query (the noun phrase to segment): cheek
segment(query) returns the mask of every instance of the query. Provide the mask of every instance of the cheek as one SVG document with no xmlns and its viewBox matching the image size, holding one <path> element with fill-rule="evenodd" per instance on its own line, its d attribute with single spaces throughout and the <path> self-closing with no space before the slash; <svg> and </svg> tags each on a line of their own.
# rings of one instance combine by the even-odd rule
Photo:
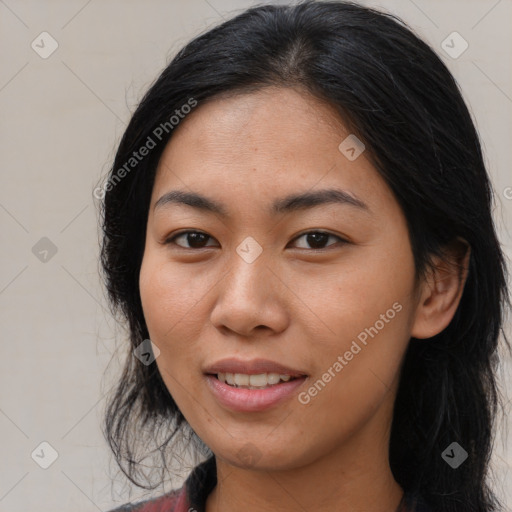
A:
<svg viewBox="0 0 512 512">
<path fill-rule="evenodd" d="M 148 329 L 161 336 L 170 330 L 181 321 L 187 321 L 187 316 L 194 315 L 194 305 L 199 305 L 200 298 L 205 292 L 199 279 L 192 279 L 189 274 L 177 265 L 169 262 L 159 255 L 150 253 L 145 254 L 141 267 L 139 283 L 141 300 Z"/>
<path fill-rule="evenodd" d="M 149 254 L 142 263 L 139 282 L 141 299 L 144 315 L 151 340 L 159 347 L 164 359 L 177 366 L 184 362 L 183 359 L 192 354 L 200 337 L 199 332 L 202 327 L 203 322 L 197 321 L 204 296 L 209 287 L 203 286 L 201 279 L 192 279 L 190 275 L 169 262 L 161 261 L 156 257 Z"/>
<path fill-rule="evenodd" d="M 342 339 L 346 341 L 358 335 L 364 329 L 371 326 L 390 310 L 385 320 L 391 318 L 391 322 L 385 324 L 387 333 L 390 325 L 403 323 L 414 286 L 414 264 L 411 252 L 404 248 L 394 251 L 385 247 L 367 246 L 348 253 L 340 259 L 340 263 L 328 270 L 320 268 L 316 273 L 308 273 L 307 277 L 294 278 L 293 293 L 300 298 L 306 306 L 308 320 L 319 326 L 322 332 L 321 339 L 332 342 L 333 349 L 340 348 L 339 343 Z M 392 307 L 394 303 L 399 303 L 403 312 L 397 313 Z"/>
<path fill-rule="evenodd" d="M 199 314 L 197 310 L 201 305 L 200 299 L 204 292 L 198 283 L 188 274 L 166 261 L 159 261 L 158 256 L 150 253 L 144 257 L 141 269 L 139 283 L 141 300 L 145 319 L 150 338 L 160 350 L 160 354 L 156 361 L 157 367 L 168 390 L 182 412 L 187 417 L 191 414 L 190 407 L 191 402 L 190 393 L 194 394 L 194 387 L 197 383 L 193 377 L 194 373 L 190 368 L 197 368 L 198 341 L 201 337 L 199 332 L 203 322 L 197 322 Z"/>
<path fill-rule="evenodd" d="M 318 314 L 330 330 L 323 329 L 324 334 L 311 352 L 311 367 L 313 371 L 310 381 L 299 398 L 301 414 L 296 416 L 298 422 L 297 427 L 311 430 L 310 424 L 326 425 L 326 428 L 311 433 L 318 445 L 325 445 L 325 450 L 341 431 L 348 436 L 369 420 L 387 399 L 396 384 L 401 360 L 409 340 L 409 309 L 406 300 L 407 287 L 398 284 L 389 273 L 377 283 L 378 265 L 374 272 L 354 272 L 337 281 L 331 280 L 329 285 L 318 298 Z"/>
<path fill-rule="evenodd" d="M 368 398 L 369 407 L 373 399 L 378 400 L 397 375 L 400 363 L 409 340 L 412 311 L 411 294 L 414 283 L 414 264 L 411 252 L 402 246 L 400 250 L 381 250 L 371 247 L 357 253 L 357 257 L 345 259 L 344 265 L 335 269 L 328 275 L 310 277 L 295 291 L 316 315 L 307 315 L 313 318 L 321 331 L 321 335 L 313 333 L 312 325 L 308 321 L 309 338 L 318 340 L 312 355 L 315 378 L 321 380 L 318 387 L 322 396 L 319 401 L 339 400 L 350 403 L 353 397 Z M 323 391 L 324 380 L 329 391 Z M 312 288 L 312 283 L 323 283 Z"/>
</svg>

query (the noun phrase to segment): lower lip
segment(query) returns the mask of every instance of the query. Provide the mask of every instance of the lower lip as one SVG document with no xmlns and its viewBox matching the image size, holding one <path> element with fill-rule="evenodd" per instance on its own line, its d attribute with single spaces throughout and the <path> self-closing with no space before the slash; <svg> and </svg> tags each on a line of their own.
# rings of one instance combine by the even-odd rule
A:
<svg viewBox="0 0 512 512">
<path fill-rule="evenodd" d="M 297 378 L 286 382 L 282 382 L 264 389 L 253 389 L 237 388 L 222 382 L 213 375 L 206 375 L 207 382 L 214 395 L 222 405 L 232 410 L 240 412 L 256 412 L 265 410 L 275 405 L 292 396 L 296 390 L 305 382 L 306 377 Z"/>
</svg>

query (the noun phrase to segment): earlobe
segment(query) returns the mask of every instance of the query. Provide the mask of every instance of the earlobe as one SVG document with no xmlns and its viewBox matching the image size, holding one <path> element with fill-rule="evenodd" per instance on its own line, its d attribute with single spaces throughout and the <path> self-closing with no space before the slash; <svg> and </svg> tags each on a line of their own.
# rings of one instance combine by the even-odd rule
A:
<svg viewBox="0 0 512 512">
<path fill-rule="evenodd" d="M 467 278 L 471 251 L 469 244 L 463 239 L 459 237 L 444 249 L 444 256 L 435 258 L 427 278 L 421 284 L 420 298 L 417 304 L 414 322 L 411 331 L 411 337 L 422 339 L 430 338 L 442 332 L 450 323 L 459 305 Z"/>
</svg>

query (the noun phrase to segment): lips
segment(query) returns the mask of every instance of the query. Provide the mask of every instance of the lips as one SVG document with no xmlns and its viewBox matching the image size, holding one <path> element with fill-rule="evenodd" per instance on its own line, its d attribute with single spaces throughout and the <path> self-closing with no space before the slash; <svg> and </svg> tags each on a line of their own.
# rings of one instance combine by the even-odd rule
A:
<svg viewBox="0 0 512 512">
<path fill-rule="evenodd" d="M 208 366 L 203 370 L 205 374 L 214 375 L 221 373 L 256 375 L 267 373 L 273 373 L 283 375 L 288 375 L 293 378 L 308 376 L 305 372 L 299 369 L 291 368 L 270 360 L 262 359 L 254 359 L 245 361 L 234 358 L 227 358 L 216 362 Z"/>
<path fill-rule="evenodd" d="M 291 398 L 307 380 L 308 376 L 304 371 L 286 366 L 273 361 L 262 359 L 255 359 L 246 361 L 230 358 L 221 360 L 211 365 L 207 366 L 204 370 L 208 387 L 220 405 L 233 411 L 242 412 L 260 412 L 276 406 Z"/>
</svg>

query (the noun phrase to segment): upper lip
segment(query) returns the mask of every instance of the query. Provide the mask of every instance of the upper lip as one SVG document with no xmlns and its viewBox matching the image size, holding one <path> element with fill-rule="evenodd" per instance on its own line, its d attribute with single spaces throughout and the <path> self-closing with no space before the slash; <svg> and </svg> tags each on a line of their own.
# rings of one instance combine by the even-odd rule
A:
<svg viewBox="0 0 512 512">
<path fill-rule="evenodd" d="M 208 366 L 204 369 L 204 373 L 208 374 L 229 373 L 237 373 L 255 375 L 265 373 L 274 373 L 288 375 L 295 377 L 305 376 L 306 374 L 299 370 L 290 368 L 274 361 L 263 359 L 242 360 L 234 358 L 227 358 L 218 361 Z"/>
</svg>

